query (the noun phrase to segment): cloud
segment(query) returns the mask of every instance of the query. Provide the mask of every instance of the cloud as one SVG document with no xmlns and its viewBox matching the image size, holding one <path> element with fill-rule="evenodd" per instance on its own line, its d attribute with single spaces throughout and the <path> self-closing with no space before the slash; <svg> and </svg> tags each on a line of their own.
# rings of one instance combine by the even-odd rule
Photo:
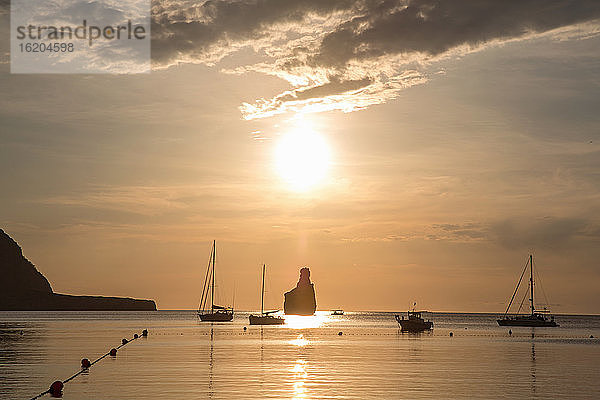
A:
<svg viewBox="0 0 600 400">
<path fill-rule="evenodd" d="M 304 0 L 286 1 L 276 0 L 208 1 L 201 3 L 185 0 L 177 1 L 165 0 L 154 2 L 152 9 L 153 20 L 152 25 L 152 48 L 153 60 L 160 65 L 170 65 L 181 62 L 212 62 L 247 45 L 262 47 L 256 42 L 264 41 L 266 47 L 284 38 L 276 32 L 285 34 L 310 20 L 314 20 L 321 16 L 330 16 L 338 12 L 353 9 L 354 1 L 344 0 Z"/>
<path fill-rule="evenodd" d="M 377 81 L 370 77 L 354 80 L 347 80 L 337 77 L 330 77 L 329 81 L 321 85 L 310 86 L 284 92 L 271 99 L 259 99 L 254 104 L 243 103 L 240 109 L 245 119 L 263 118 L 287 112 L 304 113 L 338 110 L 345 112 L 350 112 L 360 110 L 372 105 L 380 104 L 396 96 L 397 92 L 407 87 L 423 83 L 427 80 L 420 72 L 410 70 L 386 82 Z"/>
<path fill-rule="evenodd" d="M 443 1 L 425 0 L 414 0 L 406 2 L 395 2 L 391 1 L 371 2 L 365 14 L 351 19 L 324 37 L 318 48 L 317 53 L 308 56 L 309 63 L 315 65 L 345 66 L 352 60 L 371 59 L 387 55 L 418 52 L 433 55 L 441 54 L 459 46 L 467 45 L 475 47 L 492 41 L 520 37 L 533 33 L 544 32 L 564 26 L 600 18 L 600 3 L 593 1 L 550 1 L 538 0 L 504 1 L 500 2 L 493 0 L 472 2 L 468 0 Z"/>
<path fill-rule="evenodd" d="M 510 250 L 541 249 L 549 251 L 562 250 L 571 246 L 576 242 L 600 242 L 600 225 L 588 218 L 566 217 L 546 217 L 542 219 L 531 218 L 527 220 L 506 219 L 489 222 L 481 222 L 441 223 L 389 232 L 383 234 L 341 237 L 341 241 L 354 242 L 384 242 L 407 241 L 434 241 L 458 243 L 487 242 Z"/>
<path fill-rule="evenodd" d="M 110 210 L 130 213 L 140 215 L 152 216 L 161 214 L 169 210 L 187 209 L 189 207 L 188 200 L 198 195 L 198 188 L 187 186 L 125 186 L 121 187 L 93 186 L 88 190 L 76 193 L 45 198 L 37 201 L 42 204 L 51 205 Z"/>
<path fill-rule="evenodd" d="M 561 28 L 583 24 L 600 18 L 600 3 L 593 0 L 572 1 L 568 0 L 471 1 L 404 0 L 246 0 L 208 1 L 198 5 L 192 1 L 163 0 L 153 6 L 153 60 L 158 68 L 188 62 L 212 64 L 244 48 L 252 47 L 257 56 L 268 60 L 224 71 L 231 73 L 258 72 L 286 79 L 295 88 L 269 98 L 243 104 L 240 109 L 246 119 L 265 117 L 286 112 L 315 112 L 331 110 L 354 111 L 395 98 L 400 90 L 427 81 L 427 64 L 451 55 L 479 50 L 491 44 L 527 38 Z M 585 37 L 587 30 L 579 28 L 578 37 Z"/>
<path fill-rule="evenodd" d="M 447 223 L 445 224 L 435 224 L 431 227 L 437 232 L 433 235 L 430 235 L 430 238 L 458 241 L 463 241 L 482 240 L 488 238 L 488 232 L 487 228 L 479 224 L 471 223 L 456 224 L 454 223 Z"/>
<path fill-rule="evenodd" d="M 490 228 L 492 236 L 500 245 L 510 249 L 516 249 L 527 248 L 531 249 L 540 248 L 553 250 L 564 248 L 572 244 L 573 240 L 578 239 L 596 241 L 600 240 L 600 229 L 597 225 L 586 219 L 563 217 L 564 218 L 547 217 L 540 220 L 526 221 L 521 221 L 508 219 L 494 223 Z"/>
<path fill-rule="evenodd" d="M 292 88 L 281 93 L 257 99 L 249 99 L 239 107 L 245 119 L 267 117 L 288 112 L 355 111 L 393 99 L 405 88 L 425 83 L 441 69 L 431 65 L 448 57 L 481 50 L 491 45 L 560 32 L 562 40 L 572 40 L 598 34 L 598 20 L 600 16 L 600 2 L 593 0 L 482 0 L 475 2 L 467 0 L 214 0 L 199 2 L 192 0 L 154 0 L 152 6 L 152 57 L 154 70 L 184 63 L 215 65 L 226 57 L 247 49 L 253 50 L 255 62 L 244 52 L 245 64 L 237 59 L 237 66 L 224 68 L 224 72 L 241 74 L 255 72 L 279 77 L 289 82 Z M 0 0 L 0 16 L 7 17 L 8 1 Z"/>
</svg>

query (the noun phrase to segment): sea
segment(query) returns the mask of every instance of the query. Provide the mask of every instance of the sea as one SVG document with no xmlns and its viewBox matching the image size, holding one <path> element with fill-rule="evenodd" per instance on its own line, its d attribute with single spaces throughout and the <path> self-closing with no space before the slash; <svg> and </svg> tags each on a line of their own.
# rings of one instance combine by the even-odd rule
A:
<svg viewBox="0 0 600 400">
<path fill-rule="evenodd" d="M 435 323 L 430 333 L 410 334 L 400 332 L 392 312 L 347 312 L 339 317 L 324 311 L 310 317 L 288 316 L 283 326 L 249 326 L 248 313 L 237 312 L 232 323 L 200 323 L 194 311 L 159 311 L 154 312 L 0 312 L 0 399 L 30 399 L 45 392 L 53 381 L 63 381 L 80 371 L 83 357 L 93 361 L 122 344 L 122 339 L 132 340 L 117 350 L 116 356 L 106 356 L 65 384 L 62 393 L 62 399 L 174 399 L 562 399 L 600 399 L 600 316 L 556 315 L 560 328 L 498 327 L 495 314 L 428 313 L 424 316 Z M 147 337 L 139 336 L 144 328 L 149 332 Z M 50 399 L 50 393 L 39 398 Z"/>
</svg>

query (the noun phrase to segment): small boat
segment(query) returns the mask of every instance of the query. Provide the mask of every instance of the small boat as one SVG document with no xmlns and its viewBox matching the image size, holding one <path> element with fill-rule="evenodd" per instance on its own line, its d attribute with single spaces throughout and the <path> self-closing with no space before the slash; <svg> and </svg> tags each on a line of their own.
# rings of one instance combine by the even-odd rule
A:
<svg viewBox="0 0 600 400">
<path fill-rule="evenodd" d="M 201 321 L 206 322 L 228 322 L 233 320 L 234 312 L 233 307 L 227 307 L 214 304 L 215 276 L 216 243 L 216 242 L 214 240 L 210 259 L 206 274 L 199 308 L 197 314 Z M 209 295 L 211 300 L 209 309 L 207 304 Z"/>
<path fill-rule="evenodd" d="M 525 266 L 506 310 L 502 318 L 497 320 L 498 326 L 510 326 L 533 327 L 555 327 L 560 326 L 555 322 L 554 318 L 547 309 L 541 310 L 536 310 L 534 304 L 534 286 L 533 258 L 531 254 Z M 530 277 L 529 281 L 530 291 L 530 314 L 519 314 L 520 308 L 515 315 L 510 316 L 508 313 L 522 281 L 528 265 L 530 268 Z"/>
<path fill-rule="evenodd" d="M 263 263 L 262 277 L 261 300 L 261 315 L 249 315 L 249 321 L 250 325 L 281 325 L 285 324 L 285 319 L 282 317 L 272 315 L 280 310 L 264 311 L 264 285 L 265 271 L 266 267 Z"/>
<path fill-rule="evenodd" d="M 332 310 L 331 316 L 332 315 L 344 315 L 344 311 L 341 309 L 335 309 L 337 310 Z"/>
<path fill-rule="evenodd" d="M 426 330 L 431 330 L 433 327 L 433 322 L 429 321 L 426 321 L 422 318 L 421 313 L 426 311 L 415 311 L 415 308 L 413 306 L 413 310 L 407 312 L 407 317 L 405 320 L 405 316 L 395 315 L 395 318 L 401 328 L 401 331 L 406 332 L 422 332 Z M 413 305 L 416 306 L 416 303 Z"/>
</svg>

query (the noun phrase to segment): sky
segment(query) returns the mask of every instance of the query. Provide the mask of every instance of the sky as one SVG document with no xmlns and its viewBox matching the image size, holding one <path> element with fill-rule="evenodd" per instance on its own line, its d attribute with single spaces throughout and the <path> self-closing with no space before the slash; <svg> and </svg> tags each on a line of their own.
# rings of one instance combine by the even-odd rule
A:
<svg viewBox="0 0 600 400">
<path fill-rule="evenodd" d="M 217 241 L 217 291 L 222 301 L 250 311 L 259 308 L 261 266 L 267 264 L 266 308 L 282 307 L 283 293 L 296 285 L 300 266 L 310 267 L 319 309 L 403 311 L 415 301 L 423 310 L 468 312 L 503 312 L 529 254 L 533 254 L 547 302 L 555 313 L 600 313 L 600 76 L 600 4 L 596 1 L 483 1 L 299 0 L 179 1 L 152 2 L 152 72 L 148 74 L 94 75 L 10 74 L 8 2 L 0 4 L 0 227 L 17 240 L 28 257 L 60 293 L 126 296 L 155 299 L 159 309 L 196 309 L 213 240 Z"/>
</svg>

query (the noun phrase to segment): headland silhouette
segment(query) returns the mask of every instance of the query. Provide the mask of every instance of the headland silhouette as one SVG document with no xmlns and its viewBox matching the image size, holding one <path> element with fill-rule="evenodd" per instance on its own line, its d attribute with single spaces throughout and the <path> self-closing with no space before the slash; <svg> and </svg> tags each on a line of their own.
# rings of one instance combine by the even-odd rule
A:
<svg viewBox="0 0 600 400">
<path fill-rule="evenodd" d="M 0 292 L 0 310 L 7 311 L 15 310 L 24 311 L 36 310 L 61 311 L 109 311 L 120 310 L 133 311 L 156 310 L 156 303 L 152 300 L 143 300 L 130 298 L 95 296 L 78 296 L 54 293 L 49 282 L 23 254 L 20 246 L 6 233 L 0 228 L 0 275 L 4 286 Z"/>
</svg>

